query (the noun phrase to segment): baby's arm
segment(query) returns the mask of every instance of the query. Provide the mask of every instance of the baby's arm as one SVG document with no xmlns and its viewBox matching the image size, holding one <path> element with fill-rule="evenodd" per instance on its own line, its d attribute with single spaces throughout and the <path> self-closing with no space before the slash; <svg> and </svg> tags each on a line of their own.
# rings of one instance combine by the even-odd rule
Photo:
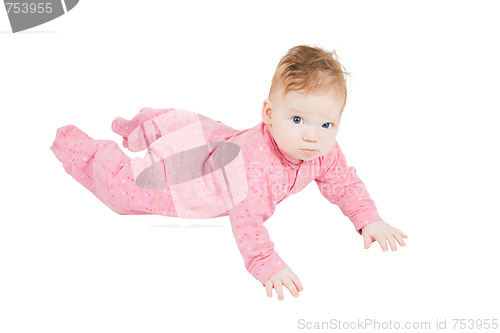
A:
<svg viewBox="0 0 500 333">
<path fill-rule="evenodd" d="M 348 165 L 345 157 L 337 142 L 332 152 L 325 156 L 324 160 L 327 170 L 315 180 L 323 196 L 332 203 L 338 205 L 344 215 L 348 217 L 352 222 L 357 232 L 361 235 L 361 229 L 369 223 L 381 220 L 374 202 L 371 198 L 364 184 L 358 176 L 354 167 Z"/>
<path fill-rule="evenodd" d="M 267 229 L 263 224 L 274 212 L 276 206 L 277 198 L 268 190 L 272 187 L 261 183 L 257 188 L 256 182 L 253 182 L 254 187 L 249 188 L 249 192 L 245 200 L 232 209 L 229 214 L 233 233 L 240 252 L 241 253 L 247 270 L 251 274 L 265 286 L 268 297 L 272 297 L 272 288 L 274 287 L 278 295 L 278 299 L 283 300 L 283 285 L 289 289 L 290 293 L 296 297 L 298 296 L 298 292 L 303 290 L 300 281 L 274 249 L 274 243 L 270 240 Z"/>
</svg>

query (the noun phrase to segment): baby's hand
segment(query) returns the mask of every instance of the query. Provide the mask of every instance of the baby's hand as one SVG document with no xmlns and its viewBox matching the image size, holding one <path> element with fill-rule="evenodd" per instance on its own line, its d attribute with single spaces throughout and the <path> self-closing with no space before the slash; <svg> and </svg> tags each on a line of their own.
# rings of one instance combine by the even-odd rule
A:
<svg viewBox="0 0 500 333">
<path fill-rule="evenodd" d="M 365 249 L 369 248 L 372 242 L 378 241 L 383 251 L 387 251 L 388 250 L 386 241 L 388 241 L 391 247 L 392 251 L 397 251 L 396 245 L 394 237 L 402 247 L 406 245 L 402 238 L 407 238 L 408 236 L 398 229 L 391 226 L 387 223 L 381 220 L 374 222 L 368 224 L 362 228 L 362 234 L 364 241 L 364 245 Z"/>
<path fill-rule="evenodd" d="M 283 292 L 283 285 L 287 287 L 291 294 L 295 297 L 299 296 L 298 292 L 303 291 L 303 287 L 298 277 L 292 271 L 290 267 L 286 266 L 277 273 L 270 278 L 265 284 L 267 295 L 270 299 L 272 296 L 272 288 L 274 287 L 278 296 L 279 301 L 284 299 Z"/>
</svg>

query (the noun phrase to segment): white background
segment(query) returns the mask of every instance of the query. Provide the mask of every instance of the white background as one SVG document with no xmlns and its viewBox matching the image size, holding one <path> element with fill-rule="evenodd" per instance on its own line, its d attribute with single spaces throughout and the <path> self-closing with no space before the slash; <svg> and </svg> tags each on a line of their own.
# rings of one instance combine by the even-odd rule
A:
<svg viewBox="0 0 500 333">
<path fill-rule="evenodd" d="M 500 60 L 498 6 L 496 1 L 246 1 L 85 1 L 62 17 L 26 31 L 12 34 L 6 12 L 0 8 L 0 95 L 3 191 L 0 233 L 0 332 L 205 332 L 211 330 L 247 332 L 298 332 L 318 330 L 300 329 L 299 321 L 355 321 L 367 318 L 385 322 L 430 322 L 434 329 L 437 320 L 446 320 L 450 332 L 455 318 L 499 319 L 499 256 L 498 172 Z M 241 130 L 261 122 L 260 114 L 276 65 L 289 48 L 302 43 L 335 50 L 350 75 L 348 100 L 337 139 L 348 160 L 365 183 L 383 219 L 408 234 L 407 246 L 383 253 L 377 242 L 367 251 L 349 219 L 321 195 L 315 183 L 282 202 L 265 224 L 279 254 L 300 278 L 305 290 L 295 299 L 285 290 L 285 301 L 267 298 L 264 288 L 245 268 L 230 228 L 229 217 L 207 220 L 186 220 L 153 215 L 117 215 L 67 173 L 50 150 L 57 128 L 72 123 L 95 139 L 113 140 L 121 145 L 121 137 L 111 131 L 111 121 L 118 116 L 130 119 L 143 107 L 190 109 Z M 131 157 L 144 155 L 123 150 Z"/>
</svg>

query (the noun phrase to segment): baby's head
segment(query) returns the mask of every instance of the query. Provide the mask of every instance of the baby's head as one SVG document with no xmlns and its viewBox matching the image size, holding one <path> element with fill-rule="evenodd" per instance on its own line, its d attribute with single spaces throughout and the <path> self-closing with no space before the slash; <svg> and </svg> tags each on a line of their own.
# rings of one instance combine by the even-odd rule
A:
<svg viewBox="0 0 500 333">
<path fill-rule="evenodd" d="M 336 53 L 326 51 L 318 47 L 301 45 L 292 48 L 281 59 L 272 80 L 269 96 L 264 102 L 262 113 L 262 120 L 268 127 L 271 134 L 279 147 L 292 157 L 299 160 L 308 160 L 328 154 L 334 147 L 343 109 L 346 102 L 347 93 L 345 75 L 347 75 L 343 67 L 336 58 Z M 307 152 L 302 149 L 316 150 L 313 152 Z"/>
</svg>

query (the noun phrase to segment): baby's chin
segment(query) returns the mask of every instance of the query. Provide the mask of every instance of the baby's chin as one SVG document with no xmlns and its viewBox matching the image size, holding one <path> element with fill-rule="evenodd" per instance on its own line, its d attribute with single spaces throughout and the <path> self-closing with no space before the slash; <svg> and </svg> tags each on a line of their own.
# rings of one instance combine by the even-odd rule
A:
<svg viewBox="0 0 500 333">
<path fill-rule="evenodd" d="M 309 161 L 317 158 L 320 157 L 327 155 L 327 153 L 323 153 L 318 151 L 317 153 L 312 156 L 301 156 L 295 159 L 303 161 Z"/>
</svg>

